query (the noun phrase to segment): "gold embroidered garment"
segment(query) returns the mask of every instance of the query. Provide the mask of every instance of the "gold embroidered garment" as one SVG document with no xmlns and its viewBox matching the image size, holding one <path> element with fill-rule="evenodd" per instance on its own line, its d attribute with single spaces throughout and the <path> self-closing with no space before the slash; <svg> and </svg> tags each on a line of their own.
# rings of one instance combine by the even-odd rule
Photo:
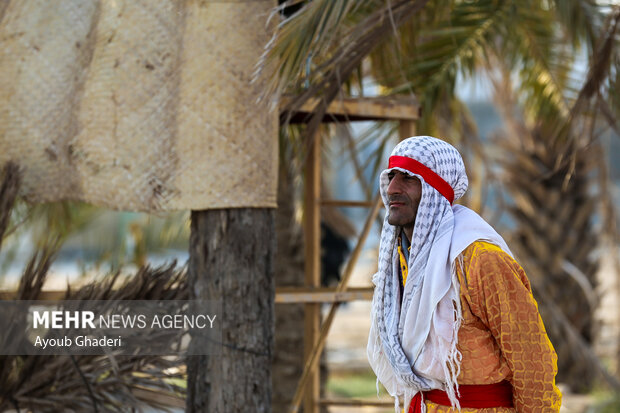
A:
<svg viewBox="0 0 620 413">
<path fill-rule="evenodd" d="M 462 412 L 517 412 L 521 413 L 536 412 L 559 412 L 562 394 L 555 385 L 555 376 L 557 372 L 557 356 L 548 338 L 526 275 L 518 263 L 498 247 L 487 242 L 474 242 L 462 252 L 463 262 L 462 268 L 457 262 L 457 274 L 459 279 L 463 321 L 458 334 L 458 348 L 462 355 L 461 370 L 458 380 L 458 384 L 490 384 L 508 380 L 512 383 L 514 408 L 497 408 L 477 409 L 463 408 Z M 427 413 L 452 412 L 451 408 L 426 401 Z"/>
</svg>

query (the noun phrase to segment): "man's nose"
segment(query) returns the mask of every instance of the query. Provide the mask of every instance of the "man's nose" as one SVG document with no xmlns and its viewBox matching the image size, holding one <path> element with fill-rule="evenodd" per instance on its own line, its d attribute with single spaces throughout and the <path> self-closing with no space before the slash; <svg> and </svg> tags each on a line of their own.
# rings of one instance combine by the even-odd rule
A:
<svg viewBox="0 0 620 413">
<path fill-rule="evenodd" d="M 402 192 L 401 185 L 400 186 L 399 180 L 397 176 L 393 177 L 389 184 L 387 188 L 387 193 L 388 195 L 400 193 Z"/>
</svg>

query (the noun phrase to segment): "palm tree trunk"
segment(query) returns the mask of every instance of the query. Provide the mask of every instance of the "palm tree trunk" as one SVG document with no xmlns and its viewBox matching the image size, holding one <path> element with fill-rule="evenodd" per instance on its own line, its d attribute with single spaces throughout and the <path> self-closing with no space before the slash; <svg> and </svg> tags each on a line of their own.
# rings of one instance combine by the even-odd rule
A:
<svg viewBox="0 0 620 413">
<path fill-rule="evenodd" d="M 274 335 L 274 295 L 273 260 L 275 244 L 274 210 L 262 208 L 240 208 L 192 211 L 191 222 L 189 273 L 190 297 L 203 300 L 221 300 L 223 309 L 221 314 L 222 338 L 221 354 L 188 357 L 188 381 L 187 412 L 222 412 L 241 411 L 266 412 L 271 410 L 271 369 Z"/>
<path fill-rule="evenodd" d="M 606 185 L 600 174 L 606 169 L 599 140 L 594 139 L 591 120 L 585 119 L 573 123 L 571 129 L 563 129 L 558 119 L 541 117 L 531 122 L 525 121 L 526 117 L 519 112 L 508 71 L 504 71 L 501 78 L 495 81 L 496 99 L 507 126 L 505 132 L 498 133 L 497 143 L 505 156 L 501 156 L 502 176 L 507 191 L 513 201 L 507 208 L 516 224 L 511 245 L 528 273 L 550 339 L 558 355 L 558 374 L 556 380 L 569 385 L 572 390 L 585 392 L 591 390 L 599 374 L 611 383 L 602 370 L 594 366 L 591 348 L 596 330 L 595 311 L 599 303 L 596 294 L 599 261 L 596 252 L 601 245 L 601 235 L 607 230 L 598 228 L 595 218 L 600 211 L 602 189 Z M 567 326 L 573 331 L 576 339 L 568 337 Z"/>
<path fill-rule="evenodd" d="M 598 164 L 596 142 L 575 152 L 574 159 L 574 171 L 568 180 L 569 165 L 558 168 L 557 161 L 565 152 L 544 140 L 547 134 L 535 130 L 505 142 L 506 153 L 514 154 L 513 161 L 504 165 L 504 178 L 508 182 L 507 189 L 515 201 L 509 210 L 516 223 L 513 243 L 515 251 L 522 260 L 533 286 L 535 296 L 540 296 L 539 308 L 550 338 L 558 354 L 558 381 L 568 384 L 576 391 L 588 391 L 596 378 L 596 370 L 592 368 L 590 360 L 582 356 L 567 338 L 564 330 L 554 317 L 552 307 L 557 306 L 586 343 L 592 345 L 595 325 L 594 312 L 597 304 L 595 294 L 598 262 L 592 259 L 594 252 L 599 245 L 595 223 L 591 218 L 596 215 L 597 200 L 591 190 L 594 185 L 592 172 Z"/>
</svg>

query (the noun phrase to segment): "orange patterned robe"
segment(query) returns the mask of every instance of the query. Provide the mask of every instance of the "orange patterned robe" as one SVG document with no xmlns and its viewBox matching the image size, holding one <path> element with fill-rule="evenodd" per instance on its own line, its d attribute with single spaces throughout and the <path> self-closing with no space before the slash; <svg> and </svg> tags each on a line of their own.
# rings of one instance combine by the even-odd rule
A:
<svg viewBox="0 0 620 413">
<path fill-rule="evenodd" d="M 462 355 L 461 370 L 458 380 L 459 384 L 490 384 L 508 380 L 513 385 L 513 408 L 462 409 L 463 413 L 472 412 L 511 412 L 528 413 L 559 412 L 562 394 L 555 385 L 555 376 L 557 372 L 557 356 L 547 335 L 531 291 L 530 283 L 520 265 L 497 246 L 484 242 L 474 242 L 462 253 L 463 267 L 457 264 L 463 319 L 458 335 L 458 347 Z M 426 401 L 427 413 L 452 412 L 451 408 Z"/>
</svg>

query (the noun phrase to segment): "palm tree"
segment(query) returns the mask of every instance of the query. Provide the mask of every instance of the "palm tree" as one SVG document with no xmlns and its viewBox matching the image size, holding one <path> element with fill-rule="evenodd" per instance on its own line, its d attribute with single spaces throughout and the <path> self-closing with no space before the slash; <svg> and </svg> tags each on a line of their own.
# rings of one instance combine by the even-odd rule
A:
<svg viewBox="0 0 620 413">
<path fill-rule="evenodd" d="M 591 388 L 601 370 L 596 360 L 593 365 L 591 354 L 582 347 L 584 343 L 592 344 L 596 334 L 594 314 L 599 300 L 595 292 L 599 260 L 592 259 L 592 254 L 604 251 L 610 238 L 614 236 L 615 224 L 610 215 L 602 227 L 595 222 L 595 217 L 599 216 L 608 183 L 601 176 L 605 167 L 600 165 L 600 160 L 604 158 L 601 141 L 592 136 L 594 128 L 577 138 L 550 139 L 550 128 L 557 127 L 548 118 L 536 117 L 533 123 L 524 121 L 525 116 L 515 116 L 518 110 L 511 99 L 511 90 L 505 86 L 510 82 L 506 79 L 498 85 L 497 100 L 510 127 L 496 135 L 497 144 L 502 150 L 501 163 L 503 167 L 501 181 L 512 202 L 507 202 L 509 213 L 517 223 L 511 234 L 512 244 L 528 269 L 537 296 L 541 299 L 540 309 L 551 339 L 558 353 L 560 376 L 576 390 L 585 391 Z M 571 342 L 567 327 L 578 333 L 581 342 Z M 600 188 L 594 193 L 593 187 Z"/>
<path fill-rule="evenodd" d="M 618 100 L 618 7 L 602 8 L 592 1 L 503 1 L 485 0 L 473 2 L 446 0 L 399 2 L 330 0 L 314 0 L 282 22 L 266 57 L 276 68 L 271 77 L 271 91 L 297 93 L 299 97 L 290 104 L 293 109 L 312 97 L 320 97 L 306 136 L 313 136 L 329 102 L 338 97 L 344 83 L 371 78 L 384 94 L 415 94 L 424 107 L 417 129 L 420 133 L 447 136 L 456 144 L 471 143 L 469 113 L 455 93 L 461 79 L 473 76 L 496 77 L 498 71 L 513 74 L 508 89 L 523 113 L 521 121 L 525 129 L 500 140 L 515 156 L 501 165 L 511 183 L 510 193 L 516 201 L 510 212 L 519 224 L 513 239 L 535 281 L 545 274 L 544 281 L 537 282 L 535 294 L 541 299 L 541 309 L 555 346 L 561 356 L 559 378 L 578 390 L 592 386 L 592 375 L 584 375 L 592 358 L 568 355 L 580 354 L 574 342 L 556 334 L 557 314 L 564 318 L 564 327 L 578 331 L 577 340 L 584 349 L 592 340 L 592 316 L 596 303 L 583 285 L 593 286 L 597 263 L 588 259 L 599 245 L 600 232 L 588 217 L 601 202 L 601 193 L 592 193 L 592 172 L 606 168 L 598 153 L 592 133 L 581 134 L 602 118 L 614 127 L 620 111 Z M 572 69 L 578 55 L 585 55 L 591 70 L 585 83 Z M 548 195 L 554 199 L 539 210 L 542 198 Z M 562 236 L 569 236 L 570 245 L 558 246 Z M 582 304 L 576 313 L 574 297 Z M 570 235 L 556 229 L 572 228 Z M 562 297 L 549 291 L 564 291 Z M 516 171 L 522 172 L 517 182 Z M 561 204 L 561 213 L 554 213 Z M 607 228 L 616 228 L 614 221 Z"/>
<path fill-rule="evenodd" d="M 269 411 L 271 407 L 271 369 L 274 340 L 274 302 L 275 208 L 242 206 L 238 208 L 195 210 L 191 212 L 190 254 L 188 279 L 191 299 L 221 300 L 223 308 L 221 317 L 222 339 L 221 354 L 190 357 L 187 362 L 188 372 L 188 385 L 187 412 Z M 222 87 L 227 93 L 221 108 L 229 126 L 236 133 L 253 133 L 259 145 L 252 147 L 249 141 L 236 147 L 248 157 L 236 160 L 240 163 L 252 160 L 252 156 L 275 150 L 277 113 L 264 110 L 256 111 L 255 92 L 261 84 L 249 85 L 251 67 L 247 62 L 268 37 L 268 18 L 272 5 L 268 2 L 204 4 L 208 9 L 209 25 L 224 21 L 240 22 L 244 29 L 235 31 L 235 37 L 223 32 L 218 32 L 217 43 L 227 45 L 225 62 L 217 62 L 220 74 L 229 76 L 218 80 L 223 85 L 211 86 L 215 90 Z M 216 132 L 207 139 L 231 139 L 233 132 L 222 133 L 215 127 Z M 259 123 L 253 124 L 248 118 L 237 117 L 235 113 L 252 113 Z M 268 169 L 259 179 L 277 179 Z M 229 174 L 238 174 L 238 170 L 229 170 Z"/>
</svg>

